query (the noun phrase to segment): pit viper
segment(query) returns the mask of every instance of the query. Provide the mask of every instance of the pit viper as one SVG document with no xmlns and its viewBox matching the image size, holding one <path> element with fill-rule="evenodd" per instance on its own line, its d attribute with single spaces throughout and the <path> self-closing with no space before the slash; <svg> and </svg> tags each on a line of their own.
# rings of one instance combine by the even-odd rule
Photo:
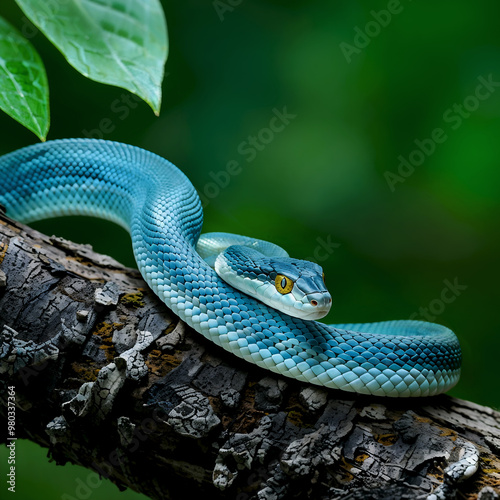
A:
<svg viewBox="0 0 500 500">
<path fill-rule="evenodd" d="M 203 211 L 197 192 L 186 176 L 169 161 L 140 148 L 116 142 L 92 139 L 63 139 L 29 146 L 0 157 L 0 200 L 10 217 L 26 223 L 55 216 L 82 215 L 99 217 L 118 223 L 130 232 L 135 259 L 142 276 L 154 292 L 177 316 L 209 340 L 245 360 L 282 375 L 313 384 L 357 393 L 394 397 L 429 396 L 445 392 L 457 383 L 460 374 L 461 352 L 456 335 L 444 326 L 416 320 L 407 320 L 329 325 L 317 321 L 330 309 L 331 297 L 324 284 L 321 268 L 316 264 L 292 258 L 277 245 L 244 236 L 225 233 L 201 234 Z"/>
</svg>

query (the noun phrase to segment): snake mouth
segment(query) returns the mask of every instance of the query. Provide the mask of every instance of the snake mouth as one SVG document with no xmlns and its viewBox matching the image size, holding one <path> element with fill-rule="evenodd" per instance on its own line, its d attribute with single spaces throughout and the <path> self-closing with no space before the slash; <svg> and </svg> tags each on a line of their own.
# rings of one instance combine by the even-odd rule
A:
<svg viewBox="0 0 500 500">
<path fill-rule="evenodd" d="M 300 311 L 300 318 L 308 320 L 314 320 L 323 318 L 329 313 L 332 303 L 332 299 L 330 293 L 325 291 L 326 292 L 314 292 L 305 295 L 300 302 L 297 307 Z"/>
</svg>

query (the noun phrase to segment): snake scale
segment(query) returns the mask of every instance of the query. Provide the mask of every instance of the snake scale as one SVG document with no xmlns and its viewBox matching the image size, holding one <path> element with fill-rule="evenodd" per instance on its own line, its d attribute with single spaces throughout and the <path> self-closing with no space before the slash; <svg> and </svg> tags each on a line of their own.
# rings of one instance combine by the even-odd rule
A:
<svg viewBox="0 0 500 500">
<path fill-rule="evenodd" d="M 63 139 L 26 147 L 0 157 L 0 200 L 10 217 L 25 222 L 65 215 L 86 215 L 108 219 L 125 227 L 130 233 L 136 262 L 144 279 L 163 302 L 186 323 L 219 346 L 252 363 L 294 379 L 331 388 L 373 395 L 399 397 L 436 395 L 455 386 L 460 374 L 461 352 L 457 337 L 446 327 L 431 323 L 409 320 L 359 324 L 328 325 L 282 312 L 239 290 L 221 278 L 214 268 L 198 253 L 206 242 L 217 243 L 218 233 L 200 239 L 203 217 L 201 204 L 195 189 L 185 175 L 170 162 L 148 151 L 121 143 L 90 139 Z M 248 238 L 239 236 L 241 244 L 232 247 L 237 258 L 245 254 L 245 243 L 253 253 L 260 249 Z M 276 286 L 286 299 L 292 280 L 286 273 L 277 275 Z M 252 286 L 262 273 L 245 267 L 245 278 Z M 237 265 L 224 258 L 219 266 L 238 273 Z M 286 267 L 296 269 L 297 264 L 285 258 Z M 267 282 L 265 294 L 277 292 Z M 260 259 L 244 256 L 246 264 Z M 318 306 L 316 299 L 306 304 Z"/>
</svg>

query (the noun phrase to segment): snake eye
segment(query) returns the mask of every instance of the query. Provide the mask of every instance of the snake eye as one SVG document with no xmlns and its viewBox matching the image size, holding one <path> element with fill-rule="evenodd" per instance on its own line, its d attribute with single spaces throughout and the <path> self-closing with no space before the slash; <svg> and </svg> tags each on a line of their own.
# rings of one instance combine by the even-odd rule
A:
<svg viewBox="0 0 500 500">
<path fill-rule="evenodd" d="M 322 279 L 324 284 L 326 285 L 325 277 L 325 273 L 323 271 L 322 275 Z"/>
<path fill-rule="evenodd" d="M 280 274 L 277 274 L 275 281 L 275 286 L 278 292 L 282 294 L 286 294 L 290 292 L 293 288 L 294 284 L 292 280 L 285 276 Z"/>
</svg>

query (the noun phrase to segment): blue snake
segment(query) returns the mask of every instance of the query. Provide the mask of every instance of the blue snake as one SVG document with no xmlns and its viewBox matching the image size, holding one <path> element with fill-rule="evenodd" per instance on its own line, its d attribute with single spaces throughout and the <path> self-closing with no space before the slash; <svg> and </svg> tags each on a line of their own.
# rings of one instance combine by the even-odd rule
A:
<svg viewBox="0 0 500 500">
<path fill-rule="evenodd" d="M 6 207 L 8 216 L 24 222 L 65 215 L 86 215 L 108 219 L 125 227 L 130 233 L 137 266 L 148 285 L 172 311 L 195 330 L 216 344 L 245 360 L 282 375 L 321 386 L 358 393 L 393 397 L 428 396 L 442 393 L 455 385 L 460 375 L 461 351 L 456 335 L 447 328 L 436 324 L 411 320 L 358 324 L 327 325 L 315 320 L 327 314 L 332 299 L 325 286 L 321 268 L 316 264 L 291 258 L 279 246 L 243 236 L 220 233 L 201 235 L 203 216 L 200 200 L 189 179 L 170 162 L 150 152 L 126 144 L 92 139 L 64 139 L 29 146 L 0 157 L 0 202 Z"/>
</svg>

